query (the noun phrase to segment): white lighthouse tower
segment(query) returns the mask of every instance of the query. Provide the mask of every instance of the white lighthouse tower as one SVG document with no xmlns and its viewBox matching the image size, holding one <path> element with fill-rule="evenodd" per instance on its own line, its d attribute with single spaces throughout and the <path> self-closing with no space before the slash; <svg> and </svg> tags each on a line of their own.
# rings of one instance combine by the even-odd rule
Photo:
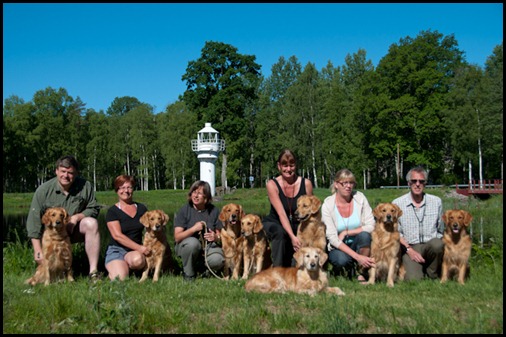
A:
<svg viewBox="0 0 506 337">
<path fill-rule="evenodd" d="M 218 131 L 211 127 L 211 123 L 205 123 L 205 127 L 198 132 L 197 139 L 191 141 L 193 151 L 197 153 L 197 157 L 200 162 L 200 180 L 208 182 L 211 188 L 211 195 L 215 197 L 215 164 L 220 152 L 224 151 L 225 147 L 225 141 L 220 139 Z"/>
</svg>

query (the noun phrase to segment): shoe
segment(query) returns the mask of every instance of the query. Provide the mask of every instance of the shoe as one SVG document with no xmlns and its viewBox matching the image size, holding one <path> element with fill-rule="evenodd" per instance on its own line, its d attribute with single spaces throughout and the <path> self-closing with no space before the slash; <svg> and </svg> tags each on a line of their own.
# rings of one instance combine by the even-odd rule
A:
<svg viewBox="0 0 506 337">
<path fill-rule="evenodd" d="M 205 270 L 201 275 L 202 278 L 210 278 L 211 276 L 211 274 L 209 270 Z"/>
<path fill-rule="evenodd" d="M 102 280 L 103 276 L 102 273 L 96 270 L 92 272 L 88 275 L 89 280 L 93 283 L 97 283 L 98 281 Z"/>
<path fill-rule="evenodd" d="M 184 275 L 184 281 L 189 282 L 194 282 L 195 280 L 195 276 L 189 276 L 185 274 Z"/>
<path fill-rule="evenodd" d="M 358 278 L 357 276 L 357 281 L 361 284 L 367 284 L 367 281 L 364 276 L 359 274 Z"/>
</svg>

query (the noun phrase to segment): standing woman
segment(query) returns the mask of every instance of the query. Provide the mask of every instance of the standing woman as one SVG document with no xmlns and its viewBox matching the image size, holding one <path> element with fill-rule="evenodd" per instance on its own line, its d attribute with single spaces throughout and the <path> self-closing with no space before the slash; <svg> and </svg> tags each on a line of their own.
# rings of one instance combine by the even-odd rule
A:
<svg viewBox="0 0 506 337">
<path fill-rule="evenodd" d="M 220 209 L 213 205 L 210 185 L 205 181 L 196 181 L 191 186 L 187 197 L 187 201 L 178 212 L 174 221 L 174 228 L 175 250 L 177 254 L 182 260 L 184 276 L 184 281 L 195 281 L 198 265 L 209 267 L 215 273 L 224 267 L 224 256 L 221 246 L 221 232 L 222 224 L 219 218 Z"/>
<path fill-rule="evenodd" d="M 359 265 L 363 273 L 358 275 L 358 281 L 362 283 L 366 281 L 364 275 L 366 269 L 370 268 L 374 264 L 374 260 L 370 257 L 371 233 L 375 226 L 375 221 L 370 204 L 364 194 L 358 191 L 352 190 L 356 184 L 356 178 L 351 171 L 347 169 L 341 169 L 336 173 L 332 187 L 332 195 L 326 198 L 322 205 L 322 220 L 326 226 L 326 235 L 328 243 L 329 261 L 333 266 L 334 270 L 340 271 L 353 267 L 355 260 Z"/>
<path fill-rule="evenodd" d="M 293 152 L 288 149 L 284 149 L 280 154 L 277 161 L 277 167 L 280 174 L 276 177 L 269 180 L 266 186 L 269 200 L 271 205 L 269 214 L 263 218 L 262 223 L 271 243 L 272 256 L 273 266 L 283 266 L 288 267 L 292 265 L 292 259 L 294 252 L 298 250 L 301 246 L 300 240 L 296 237 L 297 229 L 299 223 L 294 215 L 297 208 L 297 201 L 300 196 L 313 194 L 313 187 L 311 181 L 296 174 L 296 158 Z"/>
<path fill-rule="evenodd" d="M 119 175 L 114 182 L 114 189 L 118 196 L 118 202 L 109 208 L 106 215 L 106 220 L 108 229 L 111 235 L 111 238 L 106 251 L 105 264 L 110 280 L 118 279 L 122 280 L 129 276 L 130 270 L 140 270 L 144 268 L 146 261 L 146 256 L 150 254 L 150 249 L 142 245 L 142 234 L 145 227 L 140 223 L 140 219 L 147 210 L 147 208 L 144 204 L 138 203 L 133 201 L 133 196 L 135 184 L 134 177 L 127 175 Z"/>
</svg>

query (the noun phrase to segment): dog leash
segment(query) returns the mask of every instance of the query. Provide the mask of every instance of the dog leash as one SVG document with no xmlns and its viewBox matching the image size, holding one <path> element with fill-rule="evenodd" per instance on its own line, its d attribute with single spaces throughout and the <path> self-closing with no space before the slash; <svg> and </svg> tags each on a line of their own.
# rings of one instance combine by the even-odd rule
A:
<svg viewBox="0 0 506 337">
<path fill-rule="evenodd" d="M 204 224 L 204 228 L 200 233 L 200 239 L 202 247 L 204 247 L 204 256 L 205 264 L 207 268 L 211 273 L 214 276 L 219 279 L 224 280 L 224 278 L 217 275 L 212 269 L 209 265 L 207 255 L 208 257 L 208 254 L 210 246 L 203 236 L 203 231 L 204 233 L 207 229 L 207 226 L 205 222 L 203 222 Z"/>
</svg>

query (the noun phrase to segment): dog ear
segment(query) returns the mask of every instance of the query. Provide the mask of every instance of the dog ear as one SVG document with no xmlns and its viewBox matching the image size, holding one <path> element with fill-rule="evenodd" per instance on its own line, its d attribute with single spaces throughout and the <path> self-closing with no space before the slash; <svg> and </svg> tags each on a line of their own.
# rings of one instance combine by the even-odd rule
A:
<svg viewBox="0 0 506 337">
<path fill-rule="evenodd" d="M 243 209 L 242 205 L 238 205 L 239 207 L 239 215 L 241 219 L 245 216 L 245 213 Z"/>
<path fill-rule="evenodd" d="M 141 217 L 139 221 L 141 221 L 139 222 L 145 226 L 149 225 L 148 224 L 148 214 L 149 212 L 148 211 L 144 213 Z"/>
<path fill-rule="evenodd" d="M 167 214 L 163 211 L 161 211 L 162 215 L 163 223 L 163 225 L 166 225 L 168 222 L 170 218 L 169 218 L 168 214 Z"/>
<path fill-rule="evenodd" d="M 469 226 L 473 218 L 471 214 L 467 211 L 463 210 L 462 212 L 464 213 L 464 224 L 467 226 L 465 227 Z"/>
<path fill-rule="evenodd" d="M 66 224 L 70 221 L 70 217 L 68 213 L 65 208 L 62 207 L 61 210 L 63 214 L 64 224 Z"/>
<path fill-rule="evenodd" d="M 259 233 L 263 228 L 263 225 L 261 220 L 259 216 L 258 215 L 254 215 L 255 220 L 253 228 L 253 232 L 255 233 Z"/>
<path fill-rule="evenodd" d="M 222 209 L 219 215 L 219 220 L 222 220 L 220 221 L 225 222 L 227 220 L 225 212 L 225 207 L 227 207 L 227 205 L 225 205 Z"/>
<path fill-rule="evenodd" d="M 293 256 L 296 262 L 296 268 L 300 268 L 303 264 L 303 248 L 302 248 L 295 252 Z"/>
<path fill-rule="evenodd" d="M 383 203 L 379 203 L 373 210 L 373 215 L 377 221 L 381 217 L 380 210 L 382 206 L 383 208 Z"/>
<path fill-rule="evenodd" d="M 319 248 L 317 248 L 317 250 L 319 254 L 320 258 L 319 259 L 319 263 L 320 267 L 323 267 L 324 263 L 326 262 L 328 258 L 328 254 L 321 249 Z"/>
<path fill-rule="evenodd" d="M 395 210 L 396 210 L 397 218 L 401 217 L 403 213 L 403 212 L 397 204 L 392 204 Z"/>
<path fill-rule="evenodd" d="M 48 209 L 46 209 L 46 210 L 43 214 L 41 220 L 42 224 L 47 225 L 51 222 L 50 221 L 48 213 Z"/>
<path fill-rule="evenodd" d="M 448 218 L 450 211 L 451 210 L 448 210 L 444 212 L 442 216 L 442 219 L 445 224 L 448 224 Z"/>
<path fill-rule="evenodd" d="M 320 210 L 321 202 L 319 198 L 315 196 L 311 196 L 311 210 L 312 214 L 313 214 L 317 213 Z"/>
</svg>

